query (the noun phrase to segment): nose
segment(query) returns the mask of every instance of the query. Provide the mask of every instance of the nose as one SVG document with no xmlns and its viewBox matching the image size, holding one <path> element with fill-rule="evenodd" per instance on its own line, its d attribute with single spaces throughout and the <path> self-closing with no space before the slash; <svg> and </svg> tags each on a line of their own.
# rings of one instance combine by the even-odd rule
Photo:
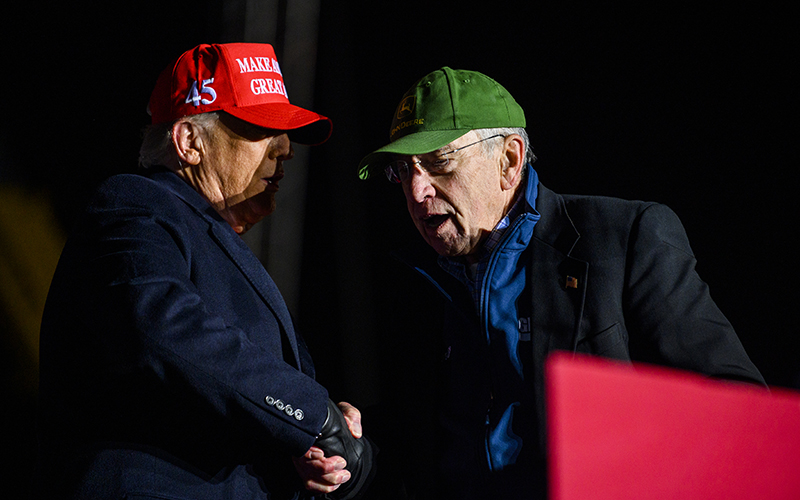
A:
<svg viewBox="0 0 800 500">
<path fill-rule="evenodd" d="M 294 157 L 294 151 L 290 140 L 287 133 L 283 133 L 274 137 L 273 140 L 274 147 L 271 148 L 270 157 L 272 159 L 287 161 Z"/>
<path fill-rule="evenodd" d="M 409 168 L 408 177 L 404 185 L 404 190 L 407 197 L 420 204 L 427 199 L 435 196 L 435 189 L 431 183 L 430 174 L 424 170 L 417 164 L 412 164 Z"/>
</svg>

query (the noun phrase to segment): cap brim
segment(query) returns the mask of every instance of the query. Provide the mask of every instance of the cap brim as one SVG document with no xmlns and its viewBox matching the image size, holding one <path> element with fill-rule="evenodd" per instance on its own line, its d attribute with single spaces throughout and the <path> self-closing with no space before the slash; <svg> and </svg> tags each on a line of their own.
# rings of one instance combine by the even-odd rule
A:
<svg viewBox="0 0 800 500">
<path fill-rule="evenodd" d="M 392 155 L 418 155 L 437 150 L 468 133 L 472 129 L 438 130 L 418 132 L 404 136 L 373 152 L 363 158 L 359 165 L 359 179 L 367 179 L 374 173 L 375 169 L 384 166 Z"/>
<path fill-rule="evenodd" d="M 311 145 L 323 144 L 330 137 L 332 130 L 332 123 L 330 119 L 322 115 L 288 103 L 271 103 L 260 105 L 241 107 L 236 107 L 225 109 L 226 112 L 247 122 L 261 127 L 287 131 L 291 140 L 300 144 Z"/>
</svg>

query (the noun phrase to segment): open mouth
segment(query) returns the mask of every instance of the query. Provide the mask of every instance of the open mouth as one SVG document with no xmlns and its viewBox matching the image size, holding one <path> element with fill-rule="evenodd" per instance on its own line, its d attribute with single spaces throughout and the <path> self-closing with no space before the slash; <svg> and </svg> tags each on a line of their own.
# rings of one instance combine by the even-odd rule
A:
<svg viewBox="0 0 800 500">
<path fill-rule="evenodd" d="M 263 181 L 269 186 L 277 188 L 279 187 L 279 182 L 284 176 L 283 174 L 279 174 L 268 178 L 263 178 Z"/>
<path fill-rule="evenodd" d="M 423 223 L 428 227 L 433 228 L 437 228 L 443 224 L 450 216 L 446 214 L 432 214 L 422 218 Z"/>
</svg>

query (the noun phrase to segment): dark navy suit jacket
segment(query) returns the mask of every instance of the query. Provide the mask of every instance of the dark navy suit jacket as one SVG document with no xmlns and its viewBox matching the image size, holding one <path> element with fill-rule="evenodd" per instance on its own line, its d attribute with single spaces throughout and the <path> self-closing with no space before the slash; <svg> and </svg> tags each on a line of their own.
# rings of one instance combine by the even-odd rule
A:
<svg viewBox="0 0 800 500">
<path fill-rule="evenodd" d="M 202 197 L 173 173 L 159 170 L 146 176 L 120 175 L 103 182 L 65 248 L 52 283 L 42 323 L 40 393 L 41 484 L 49 490 L 46 497 L 125 498 L 293 498 L 302 488 L 289 456 L 303 454 L 313 444 L 326 416 L 327 391 L 315 381 L 313 364 L 274 282 L 243 241 Z"/>
</svg>

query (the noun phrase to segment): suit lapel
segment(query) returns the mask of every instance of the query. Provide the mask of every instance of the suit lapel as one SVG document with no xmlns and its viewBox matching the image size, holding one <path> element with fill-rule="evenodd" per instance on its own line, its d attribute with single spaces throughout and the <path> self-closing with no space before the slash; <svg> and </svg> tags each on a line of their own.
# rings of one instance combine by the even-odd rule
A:
<svg viewBox="0 0 800 500">
<path fill-rule="evenodd" d="M 299 355 L 296 336 L 290 314 L 279 290 L 260 262 L 236 233 L 229 227 L 215 222 L 211 228 L 211 234 L 220 246 L 245 276 L 273 313 L 277 317 L 280 324 L 282 333 L 290 344 L 294 357 L 295 366 L 300 367 Z"/>
<path fill-rule="evenodd" d="M 535 393 L 545 394 L 544 367 L 548 354 L 554 350 L 564 350 L 574 352 L 583 314 L 588 271 L 588 263 L 573 258 L 569 255 L 580 237 L 568 215 L 562 197 L 539 185 L 536 207 L 541 216 L 537 224 L 530 244 L 532 248 L 529 282 L 532 289 L 532 354 L 534 366 L 532 381 Z M 546 417 L 545 397 L 536 397 L 535 409 L 539 424 L 539 450 L 547 450 Z"/>
<path fill-rule="evenodd" d="M 534 347 L 534 359 L 543 363 L 547 354 L 554 349 L 574 351 L 582 319 L 589 263 L 573 258 L 569 255 L 580 236 L 569 217 L 562 198 L 540 185 L 537 201 L 537 209 L 541 215 L 541 219 L 535 228 L 531 244 L 533 248 L 530 282 L 532 287 Z"/>
<path fill-rule="evenodd" d="M 534 337 L 539 341 L 542 356 L 555 349 L 574 350 L 583 312 L 588 267 L 587 263 L 573 258 L 535 238 L 532 242 L 533 248 L 533 262 L 531 268 L 533 312 L 532 317 Z"/>
<path fill-rule="evenodd" d="M 291 316 L 278 288 L 261 263 L 243 241 L 226 223 L 204 198 L 176 175 L 167 171 L 162 171 L 151 174 L 152 178 L 162 183 L 176 195 L 192 207 L 202 217 L 209 223 L 211 236 L 240 270 L 278 320 L 284 340 L 289 343 L 294 357 L 294 366 L 300 367 L 300 359 L 296 337 Z"/>
</svg>

